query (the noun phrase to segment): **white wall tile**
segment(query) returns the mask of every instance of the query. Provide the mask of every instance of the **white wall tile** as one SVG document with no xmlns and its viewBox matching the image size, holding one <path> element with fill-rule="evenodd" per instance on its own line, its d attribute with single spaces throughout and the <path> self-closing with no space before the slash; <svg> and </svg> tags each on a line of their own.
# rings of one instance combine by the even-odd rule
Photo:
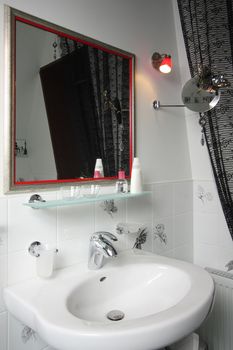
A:
<svg viewBox="0 0 233 350">
<path fill-rule="evenodd" d="M 194 233 L 195 231 L 194 239 L 196 243 L 214 245 L 218 247 L 218 249 L 233 247 L 233 242 L 231 237 L 225 219 L 221 211 L 219 214 L 215 214 L 203 213 L 204 214 L 196 213 L 194 215 Z"/>
<path fill-rule="evenodd" d="M 56 244 L 56 226 L 57 212 L 56 208 L 47 209 L 43 210 L 36 210 L 29 207 L 23 206 L 22 203 L 27 202 L 30 196 L 31 195 L 20 195 L 22 196 L 8 197 L 8 251 L 13 252 L 21 250 L 26 250 L 33 241 L 39 241 L 42 243 L 47 243 L 52 245 Z M 52 193 L 44 194 L 43 192 L 42 197 L 45 199 L 51 199 L 56 198 L 56 194 Z"/>
<path fill-rule="evenodd" d="M 85 234 L 85 237 L 70 240 L 63 241 L 59 241 L 58 244 L 58 252 L 55 263 L 55 268 L 62 268 L 68 266 L 88 260 L 88 250 L 90 235 Z"/>
<path fill-rule="evenodd" d="M 167 217 L 165 218 L 159 218 L 154 220 L 153 227 L 153 251 L 154 253 L 163 255 L 166 252 L 172 250 L 174 245 L 173 240 L 173 224 L 172 217 Z M 166 244 L 163 240 L 158 237 L 157 232 L 162 230 L 159 228 L 161 227 L 162 224 L 163 226 L 162 231 L 166 237 Z"/>
<path fill-rule="evenodd" d="M 7 284 L 7 255 L 1 255 L 0 258 L 0 313 L 4 311 L 5 309 L 5 307 L 3 299 L 3 289 Z"/>
<path fill-rule="evenodd" d="M 233 260 L 233 242 L 228 229 L 214 181 L 213 179 L 209 181 L 195 181 L 193 186 L 194 190 L 194 199 L 193 197 L 194 207 L 193 217 L 194 223 L 194 262 L 202 266 L 208 266 L 219 269 L 226 270 L 225 264 L 231 260 Z"/>
<path fill-rule="evenodd" d="M 7 247 L 8 237 L 7 233 L 2 233 L 4 232 L 0 233 L 0 255 L 7 254 Z"/>
<path fill-rule="evenodd" d="M 146 222 L 142 223 L 137 223 L 141 226 L 139 227 L 145 228 L 147 233 L 146 242 L 142 244 L 141 249 L 146 250 L 144 251 L 152 252 L 153 250 L 152 231 L 152 226 L 151 222 L 145 223 Z M 138 231 L 134 231 L 136 232 L 121 235 L 124 240 L 120 249 L 121 250 L 131 249 L 134 247 L 136 240 L 140 233 Z M 117 249 L 117 245 L 114 244 L 116 247 Z M 119 236 L 120 235 L 116 236 L 119 237 Z"/>
<path fill-rule="evenodd" d="M 194 263 L 205 268 L 206 267 L 210 267 L 219 269 L 219 247 L 215 245 L 196 243 L 194 240 Z"/>
<path fill-rule="evenodd" d="M 94 229 L 94 206 L 91 202 L 90 204 L 80 205 L 69 207 L 58 208 L 58 227 L 57 225 L 58 231 L 58 242 L 63 241 L 75 239 L 81 237 L 82 239 L 82 235 L 87 235 L 92 233 Z"/>
<path fill-rule="evenodd" d="M 147 191 L 152 192 L 153 190 L 154 184 L 146 183 L 148 184 L 143 184 L 143 191 Z"/>
<path fill-rule="evenodd" d="M 161 255 L 169 258 L 173 258 L 173 250 L 167 250 L 165 251 L 161 254 L 155 252 L 155 254 Z"/>
<path fill-rule="evenodd" d="M 104 209 L 104 203 L 102 202 L 96 202 L 95 205 L 95 231 L 109 231 L 114 234 L 116 233 L 116 227 L 118 223 L 122 222 L 126 222 L 126 200 L 114 200 L 114 205 L 116 206 L 117 210 L 116 212 L 111 215 L 105 210 Z"/>
<path fill-rule="evenodd" d="M 123 234 L 121 235 L 117 234 L 116 229 L 118 223 L 125 223 L 126 221 L 126 200 L 115 200 L 114 203 L 117 209 L 117 212 L 113 213 L 112 215 L 108 214 L 106 210 L 104 210 L 104 203 L 102 202 L 96 202 L 95 205 L 95 232 L 100 231 L 107 231 L 112 233 L 117 236 L 118 241 L 117 242 L 113 242 L 113 244 L 117 251 L 126 249 L 128 248 L 127 241 L 130 240 L 130 237 L 125 237 L 127 236 Z"/>
<path fill-rule="evenodd" d="M 0 350 L 8 350 L 7 346 L 8 330 L 8 320 L 7 322 L 8 317 L 7 312 L 2 312 L 4 313 L 0 313 Z"/>
<path fill-rule="evenodd" d="M 46 346 L 45 342 L 35 333 L 33 337 L 32 337 L 26 342 L 23 341 L 22 337 L 22 333 L 25 326 L 11 315 L 9 315 L 9 346 L 8 350 L 41 350 L 45 348 Z"/>
<path fill-rule="evenodd" d="M 36 277 L 36 258 L 32 256 L 27 252 L 29 251 L 18 251 L 20 252 L 16 252 L 10 253 L 8 255 L 8 283 L 9 285 L 17 283 L 21 281 Z"/>
<path fill-rule="evenodd" d="M 124 234 L 120 235 L 116 234 L 116 236 L 118 240 L 113 242 L 112 243 L 117 252 L 119 252 L 132 248 L 136 239 L 137 234 L 130 234 L 126 235 Z"/>
<path fill-rule="evenodd" d="M 173 184 L 171 183 L 166 183 L 162 184 L 154 184 L 153 189 L 153 216 L 158 218 L 163 217 L 171 217 L 173 214 Z"/>
<path fill-rule="evenodd" d="M 133 223 L 129 223 L 129 232 L 121 234 L 116 234 L 117 239 L 118 237 L 118 241 L 113 243 L 117 251 L 127 250 L 133 248 L 135 244 L 137 239 L 141 232 L 139 229 L 141 229 L 145 230 L 146 236 L 146 242 L 142 244 L 142 249 L 148 251 L 152 251 L 152 226 L 151 222 L 146 223 L 145 222 L 141 223 Z"/>
<path fill-rule="evenodd" d="M 173 218 L 173 224 L 174 240 L 173 238 L 174 248 L 175 248 L 181 245 L 188 244 L 193 244 L 193 214 L 194 213 L 191 212 L 179 215 L 178 215 Z"/>
<path fill-rule="evenodd" d="M 222 207 L 219 211 L 218 216 L 218 227 L 219 231 L 221 234 L 221 239 L 220 246 L 222 246 L 228 248 L 233 246 L 233 241 L 230 234 L 225 218 L 224 213 L 223 215 Z"/>
<path fill-rule="evenodd" d="M 137 235 L 136 233 L 133 233 L 129 234 L 121 234 L 123 235 L 116 234 L 116 236 L 118 240 L 113 242 L 113 245 L 117 252 L 120 252 L 125 250 L 130 249 L 133 247 L 136 240 Z"/>
<path fill-rule="evenodd" d="M 198 243 L 203 244 L 207 244 L 219 246 L 220 243 L 221 245 L 222 237 L 222 231 L 219 226 L 219 216 L 215 214 L 199 213 L 195 213 L 194 218 L 194 229 L 195 235 L 194 240 Z"/>
<path fill-rule="evenodd" d="M 193 193 L 192 182 L 190 181 L 186 181 L 184 182 L 174 183 L 173 188 L 173 205 L 174 215 L 177 215 L 192 211 L 193 209 Z"/>
<path fill-rule="evenodd" d="M 143 196 L 129 199 L 127 199 L 126 212 L 126 221 L 129 222 L 143 223 L 152 222 L 152 193 Z"/>
<path fill-rule="evenodd" d="M 231 241 L 231 246 L 230 244 L 227 248 L 223 247 L 222 248 L 218 250 L 217 260 L 218 264 L 218 269 L 225 271 L 227 271 L 227 269 L 226 264 L 231 261 L 233 260 L 233 244 Z M 232 270 L 231 273 L 233 272 Z"/>
<path fill-rule="evenodd" d="M 8 253 L 7 252 L 7 229 L 8 231 L 7 222 L 7 199 L 5 198 L 0 198 L 0 255 Z"/>
<path fill-rule="evenodd" d="M 150 222 L 146 223 L 145 225 L 147 228 L 147 238 L 145 244 L 142 245 L 142 249 L 149 252 L 153 252 L 153 228 L 152 223 L 148 223 Z"/>
<path fill-rule="evenodd" d="M 153 247 L 152 226 L 153 210 L 152 206 L 153 200 L 153 192 L 145 195 L 141 197 L 136 198 L 128 199 L 126 205 L 126 222 L 138 223 L 147 227 L 148 231 L 147 239 L 146 243 L 142 247 L 142 249 L 148 251 L 153 251 Z M 137 235 L 133 236 L 126 237 L 126 245 L 128 245 L 128 249 L 134 245 Z M 147 190 L 153 189 L 148 186 L 147 185 Z"/>
<path fill-rule="evenodd" d="M 56 260 L 56 267 L 59 268 L 83 261 L 87 260 L 89 243 L 90 235 L 94 233 L 94 205 L 90 203 L 91 204 L 81 205 L 70 207 L 58 208 L 58 237 L 57 244 L 58 252 Z"/>
<path fill-rule="evenodd" d="M 218 213 L 219 211 L 219 199 L 215 183 L 212 181 L 195 181 L 193 184 L 193 196 L 194 212 L 205 213 Z"/>
<path fill-rule="evenodd" d="M 172 257 L 176 259 L 183 260 L 192 263 L 193 261 L 193 245 L 191 244 L 188 244 L 184 245 L 177 247 L 174 248 L 173 251 Z"/>
</svg>

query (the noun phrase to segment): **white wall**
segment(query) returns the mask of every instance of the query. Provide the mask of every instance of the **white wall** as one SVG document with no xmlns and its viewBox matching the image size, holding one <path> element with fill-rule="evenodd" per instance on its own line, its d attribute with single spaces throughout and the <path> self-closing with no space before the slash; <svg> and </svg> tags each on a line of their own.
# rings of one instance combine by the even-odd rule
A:
<svg viewBox="0 0 233 350">
<path fill-rule="evenodd" d="M 62 267 L 87 259 L 88 241 L 91 233 L 99 229 L 115 231 L 116 222 L 138 222 L 146 224 L 150 232 L 146 246 L 147 250 L 192 261 L 192 231 L 193 191 L 189 150 L 184 111 L 180 109 L 162 109 L 154 112 L 152 105 L 153 99 L 160 99 L 162 103 L 180 103 L 181 82 L 179 72 L 178 58 L 171 0 L 71 0 L 67 1 L 55 0 L 0 0 L 0 52 L 4 52 L 3 37 L 3 4 L 5 3 L 21 10 L 134 53 L 136 57 L 135 105 L 136 109 L 136 144 L 137 154 L 141 160 L 145 182 L 152 194 L 140 199 L 118 202 L 118 211 L 112 219 L 99 204 L 68 208 L 41 210 L 33 210 L 22 205 L 31 194 L 1 195 L 0 203 L 0 289 L 7 285 L 35 276 L 35 262 L 27 252 L 28 245 L 34 240 L 51 243 L 58 247 L 57 267 Z M 5 308 L 0 296 L 0 350 L 41 349 L 47 345 L 40 341 L 23 344 L 20 335 L 22 326 L 10 316 L 8 322 Z M 154 51 L 172 54 L 174 61 L 174 71 L 168 76 L 163 76 L 151 67 L 151 56 Z M 3 118 L 4 114 L 3 97 L 3 54 L 0 55 L 0 139 L 3 139 Z M 135 237 L 122 237 L 117 249 L 125 249 L 131 247 Z M 3 146 L 1 142 L 0 147 L 0 179 L 2 188 L 3 170 Z M 167 239 L 166 246 L 156 235 L 161 224 Z M 46 200 L 60 195 L 55 191 L 42 193 Z M 9 333 L 7 338 L 7 328 Z"/>
</svg>

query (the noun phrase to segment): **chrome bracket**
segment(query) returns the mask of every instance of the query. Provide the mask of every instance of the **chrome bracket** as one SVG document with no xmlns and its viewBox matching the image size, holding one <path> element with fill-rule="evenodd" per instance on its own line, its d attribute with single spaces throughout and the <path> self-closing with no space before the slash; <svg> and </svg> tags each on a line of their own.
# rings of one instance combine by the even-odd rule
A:
<svg viewBox="0 0 233 350">
<path fill-rule="evenodd" d="M 32 256 L 37 258 L 40 257 L 40 251 L 48 249 L 43 244 L 38 241 L 35 241 L 31 243 L 28 249 L 29 254 Z M 54 250 L 54 253 L 58 253 L 58 249 L 56 247 Z"/>
<path fill-rule="evenodd" d="M 39 257 L 40 257 L 39 251 L 42 247 L 42 244 L 40 242 L 36 241 L 35 241 L 32 243 L 31 244 L 28 249 L 29 254 L 33 256 L 38 258 Z"/>
<path fill-rule="evenodd" d="M 153 108 L 156 110 L 160 109 L 162 107 L 185 107 L 185 105 L 162 105 L 159 100 L 154 100 L 153 103 Z"/>
<path fill-rule="evenodd" d="M 47 202 L 38 194 L 34 194 L 30 197 L 29 202 L 29 203 L 42 202 Z"/>
</svg>

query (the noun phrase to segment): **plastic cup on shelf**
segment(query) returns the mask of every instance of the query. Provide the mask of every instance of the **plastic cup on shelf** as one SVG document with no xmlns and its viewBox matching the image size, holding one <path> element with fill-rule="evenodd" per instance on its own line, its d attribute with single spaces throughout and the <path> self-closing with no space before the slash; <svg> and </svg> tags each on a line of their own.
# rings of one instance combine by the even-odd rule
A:
<svg viewBox="0 0 233 350">
<path fill-rule="evenodd" d="M 97 197 L 99 195 L 100 189 L 101 186 L 99 185 L 93 184 L 91 185 L 85 185 L 81 186 L 80 192 L 80 196 L 83 197 L 89 198 L 90 197 Z"/>
<path fill-rule="evenodd" d="M 67 200 L 73 200 L 78 198 L 80 194 L 80 187 L 78 186 L 69 186 L 65 187 L 61 187 L 60 190 L 60 199 Z"/>
</svg>

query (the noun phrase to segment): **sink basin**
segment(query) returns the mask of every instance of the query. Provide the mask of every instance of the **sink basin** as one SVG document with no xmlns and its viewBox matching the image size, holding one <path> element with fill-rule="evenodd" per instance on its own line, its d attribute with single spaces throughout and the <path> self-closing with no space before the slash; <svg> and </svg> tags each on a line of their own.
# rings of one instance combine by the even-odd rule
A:
<svg viewBox="0 0 233 350">
<path fill-rule="evenodd" d="M 156 350 L 175 342 L 192 332 L 200 325 L 207 315 L 211 305 L 214 289 L 213 281 L 207 272 L 196 266 L 180 261 L 136 250 L 120 253 L 117 258 L 107 261 L 101 270 L 89 271 L 85 263 L 56 271 L 53 277 L 48 280 L 36 279 L 28 281 L 4 289 L 4 297 L 8 309 L 16 318 L 36 331 L 49 345 L 59 350 L 100 350 Z"/>
<path fill-rule="evenodd" d="M 129 263 L 122 268 L 112 269 L 108 271 L 102 271 L 97 275 L 90 278 L 82 283 L 72 291 L 67 300 L 67 306 L 69 311 L 78 318 L 88 321 L 101 322 L 106 322 L 106 316 L 110 310 L 121 310 L 124 314 L 124 320 L 131 320 L 152 315 L 163 311 L 174 306 L 181 301 L 191 288 L 191 281 L 188 274 L 177 268 L 160 264 L 154 264 L 150 262 L 141 262 L 137 261 Z M 180 285 L 182 284 L 182 288 L 174 288 L 175 284 Z"/>
</svg>

